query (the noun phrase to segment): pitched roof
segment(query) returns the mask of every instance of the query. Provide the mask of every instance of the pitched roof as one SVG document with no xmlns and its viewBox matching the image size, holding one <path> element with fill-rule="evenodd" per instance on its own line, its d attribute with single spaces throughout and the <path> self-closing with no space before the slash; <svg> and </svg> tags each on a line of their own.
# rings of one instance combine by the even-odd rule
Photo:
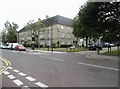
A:
<svg viewBox="0 0 120 89">
<path fill-rule="evenodd" d="M 72 19 L 68 18 L 58 15 L 51 17 L 47 19 L 42 20 L 42 23 L 46 26 L 50 26 L 56 24 L 60 24 L 65 26 L 69 26 L 72 27 L 73 21 Z M 19 32 L 22 32 L 27 30 L 26 27 L 26 26 L 22 28 Z"/>
<path fill-rule="evenodd" d="M 73 20 L 69 18 L 64 17 L 59 15 L 56 16 L 43 20 L 43 22 L 46 26 L 50 26 L 54 24 L 59 24 L 72 27 Z"/>
</svg>

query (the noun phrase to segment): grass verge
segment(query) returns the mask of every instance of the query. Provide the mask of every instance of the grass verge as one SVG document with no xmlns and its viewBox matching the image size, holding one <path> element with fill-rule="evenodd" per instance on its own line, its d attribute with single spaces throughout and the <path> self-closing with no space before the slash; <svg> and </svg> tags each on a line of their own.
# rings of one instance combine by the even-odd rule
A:
<svg viewBox="0 0 120 89">
<path fill-rule="evenodd" d="M 114 50 L 112 51 L 101 53 L 102 55 L 115 56 L 120 56 L 120 50 Z"/>
</svg>

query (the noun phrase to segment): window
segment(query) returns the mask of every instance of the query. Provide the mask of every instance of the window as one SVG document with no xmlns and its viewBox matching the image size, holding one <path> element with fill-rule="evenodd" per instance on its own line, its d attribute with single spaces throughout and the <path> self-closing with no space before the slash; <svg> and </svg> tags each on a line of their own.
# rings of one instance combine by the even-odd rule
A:
<svg viewBox="0 0 120 89">
<path fill-rule="evenodd" d="M 71 29 L 69 26 L 68 28 L 69 32 Z"/>
<path fill-rule="evenodd" d="M 70 33 L 68 33 L 68 38 L 70 38 Z"/>
<path fill-rule="evenodd" d="M 62 40 L 61 44 L 65 44 L 64 40 L 63 42 Z"/>
<path fill-rule="evenodd" d="M 72 42 L 68 41 L 68 45 L 72 44 L 70 43 Z"/>
<path fill-rule="evenodd" d="M 61 36 L 62 37 L 64 37 L 64 33 L 62 31 Z"/>
<path fill-rule="evenodd" d="M 48 41 L 48 45 L 50 46 L 50 41 Z"/>
<path fill-rule="evenodd" d="M 65 29 L 64 28 L 61 24 L 61 29 Z"/>
<path fill-rule="evenodd" d="M 51 38 L 51 33 L 49 31 L 48 36 L 48 38 Z"/>
<path fill-rule="evenodd" d="M 41 45 L 44 45 L 44 41 L 41 41 Z"/>
<path fill-rule="evenodd" d="M 49 26 L 48 28 L 50 31 L 51 27 L 51 26 Z"/>
<path fill-rule="evenodd" d="M 42 38 L 42 34 L 41 33 L 40 38 Z"/>
<path fill-rule="evenodd" d="M 23 36 L 22 39 L 23 40 L 24 40 Z"/>
<path fill-rule="evenodd" d="M 28 40 L 31 40 L 31 38 L 32 37 L 28 36 Z"/>
</svg>

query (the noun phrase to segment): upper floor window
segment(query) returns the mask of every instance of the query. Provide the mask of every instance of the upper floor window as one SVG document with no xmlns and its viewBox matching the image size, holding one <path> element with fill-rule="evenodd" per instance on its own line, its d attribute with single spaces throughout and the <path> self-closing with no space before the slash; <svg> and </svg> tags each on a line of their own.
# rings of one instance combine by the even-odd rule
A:
<svg viewBox="0 0 120 89">
<path fill-rule="evenodd" d="M 68 28 L 69 32 L 71 29 L 69 26 Z"/>
<path fill-rule="evenodd" d="M 61 44 L 65 44 L 64 39 L 63 41 L 62 39 Z"/>
<path fill-rule="evenodd" d="M 62 31 L 61 36 L 61 37 L 65 37 L 63 36 L 65 35 Z"/>
<path fill-rule="evenodd" d="M 71 41 L 68 41 L 68 45 L 72 44 L 71 43 Z"/>
<path fill-rule="evenodd" d="M 64 28 L 61 24 L 61 29 L 65 29 Z"/>
<path fill-rule="evenodd" d="M 70 38 L 70 33 L 68 33 L 68 38 Z"/>
</svg>

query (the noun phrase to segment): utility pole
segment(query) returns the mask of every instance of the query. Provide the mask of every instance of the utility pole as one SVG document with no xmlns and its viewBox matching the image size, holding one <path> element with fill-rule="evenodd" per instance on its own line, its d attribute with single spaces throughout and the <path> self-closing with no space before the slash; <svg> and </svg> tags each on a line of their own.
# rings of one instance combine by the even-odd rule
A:
<svg viewBox="0 0 120 89">
<path fill-rule="evenodd" d="M 51 26 L 51 52 L 53 52 L 53 26 Z"/>
</svg>

